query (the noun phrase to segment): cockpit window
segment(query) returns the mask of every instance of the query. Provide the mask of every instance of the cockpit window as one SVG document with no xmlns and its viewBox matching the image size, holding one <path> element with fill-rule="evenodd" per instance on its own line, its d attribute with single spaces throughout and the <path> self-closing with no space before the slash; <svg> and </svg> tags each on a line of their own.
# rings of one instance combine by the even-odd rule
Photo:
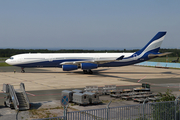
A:
<svg viewBox="0 0 180 120">
<path fill-rule="evenodd" d="M 15 59 L 12 57 L 10 57 L 10 59 Z"/>
</svg>

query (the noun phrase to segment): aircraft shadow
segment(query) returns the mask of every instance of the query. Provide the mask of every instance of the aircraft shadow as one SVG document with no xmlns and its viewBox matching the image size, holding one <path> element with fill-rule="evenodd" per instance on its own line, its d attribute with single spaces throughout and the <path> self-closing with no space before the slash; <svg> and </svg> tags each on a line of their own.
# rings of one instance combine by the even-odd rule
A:
<svg viewBox="0 0 180 120">
<path fill-rule="evenodd" d="M 134 74 L 138 75 L 139 74 L 145 74 L 143 75 L 152 74 L 160 74 L 175 75 L 180 75 L 176 73 L 172 73 L 171 71 L 163 72 L 123 72 L 119 71 L 121 72 L 106 71 L 110 69 L 99 69 L 97 70 L 93 70 L 93 74 L 84 74 L 83 71 L 68 71 L 70 72 L 62 71 L 55 71 L 45 70 L 41 71 L 41 70 L 28 71 L 25 73 L 58 73 L 56 74 L 66 73 L 68 75 L 73 75 L 77 74 L 82 75 L 87 75 L 87 77 L 105 77 L 116 78 L 120 79 L 119 78 L 126 80 L 130 80 L 129 78 L 123 77 L 122 78 L 121 74 L 127 74 L 129 75 Z"/>
<path fill-rule="evenodd" d="M 122 77 L 119 75 L 124 74 L 130 74 L 128 75 L 135 74 L 160 74 L 175 75 L 180 75 L 180 74 L 174 73 L 170 72 L 172 71 L 163 72 L 159 73 L 161 72 L 135 72 L 137 71 L 133 72 L 127 72 L 119 71 L 121 72 L 106 71 L 111 69 L 107 68 L 103 69 L 99 69 L 93 70 L 93 74 L 84 74 L 83 71 L 68 71 L 70 72 L 62 71 L 53 71 L 46 69 L 29 68 L 28 68 L 25 69 L 26 73 L 36 73 L 34 74 L 39 73 L 58 73 L 56 74 L 66 73 L 68 75 L 80 74 L 83 75 L 88 75 L 88 77 L 108 77 L 117 78 L 130 79 L 128 78 Z M 18 67 L 3 67 L 2 71 L 5 72 L 14 72 L 14 69 L 18 70 L 15 72 L 21 72 L 21 69 Z"/>
<path fill-rule="evenodd" d="M 42 105 L 42 103 L 31 103 L 31 109 L 37 109 L 41 107 Z"/>
<path fill-rule="evenodd" d="M 4 106 L 5 105 L 0 105 L 0 109 L 4 108 L 8 108 Z"/>
<path fill-rule="evenodd" d="M 159 73 L 155 72 L 111 72 L 107 71 L 109 72 L 105 71 L 109 69 L 102 69 L 100 70 L 93 70 L 93 74 L 89 74 L 88 78 L 89 77 L 98 77 L 96 76 L 101 77 L 107 77 L 120 78 L 127 79 L 128 81 L 129 78 L 118 76 L 121 74 L 130 74 L 128 75 L 133 74 L 146 74 L 144 75 L 151 74 L 161 74 L 176 75 L 180 75 L 180 74 L 174 73 L 170 72 L 172 71 L 167 72 L 163 72 Z M 83 72 L 79 71 L 77 72 L 72 72 L 75 74 L 85 74 Z"/>
</svg>

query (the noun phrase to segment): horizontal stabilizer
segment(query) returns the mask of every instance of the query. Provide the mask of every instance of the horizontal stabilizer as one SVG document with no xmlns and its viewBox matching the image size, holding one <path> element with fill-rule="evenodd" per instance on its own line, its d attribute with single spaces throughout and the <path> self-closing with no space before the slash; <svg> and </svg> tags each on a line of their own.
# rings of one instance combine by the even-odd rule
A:
<svg viewBox="0 0 180 120">
<path fill-rule="evenodd" d="M 122 60 L 124 57 L 124 55 L 121 56 L 115 60 Z"/>
<path fill-rule="evenodd" d="M 171 52 L 165 52 L 167 53 L 154 54 L 149 54 L 148 57 L 150 58 L 159 57 L 173 53 Z"/>
</svg>

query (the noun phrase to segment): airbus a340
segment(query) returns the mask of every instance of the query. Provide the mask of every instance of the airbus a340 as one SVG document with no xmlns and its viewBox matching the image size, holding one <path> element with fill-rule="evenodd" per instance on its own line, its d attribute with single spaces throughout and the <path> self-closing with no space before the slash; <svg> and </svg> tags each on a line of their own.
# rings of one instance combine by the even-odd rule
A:
<svg viewBox="0 0 180 120">
<path fill-rule="evenodd" d="M 35 53 L 21 54 L 15 55 L 6 60 L 5 62 L 11 65 L 21 67 L 22 71 L 20 72 L 25 72 L 24 68 L 35 67 L 58 67 L 63 69 L 63 71 L 69 71 L 73 70 L 82 69 L 84 73 L 93 73 L 91 69 L 95 69 L 99 67 L 114 67 L 125 66 L 134 64 L 149 60 L 150 59 L 165 55 L 170 54 L 169 52 L 165 53 L 160 53 L 158 52 L 166 34 L 166 32 L 158 32 L 142 49 L 134 53 Z"/>
</svg>

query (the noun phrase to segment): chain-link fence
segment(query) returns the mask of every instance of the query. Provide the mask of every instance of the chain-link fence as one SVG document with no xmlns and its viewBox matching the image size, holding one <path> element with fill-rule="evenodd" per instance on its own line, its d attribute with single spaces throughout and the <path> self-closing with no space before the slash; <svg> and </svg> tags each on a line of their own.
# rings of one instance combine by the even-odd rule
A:
<svg viewBox="0 0 180 120">
<path fill-rule="evenodd" d="M 113 107 L 109 107 L 100 109 L 86 110 L 81 111 L 67 112 L 65 116 L 58 117 L 54 118 L 50 118 L 38 119 L 39 120 L 180 120 L 180 107 L 179 105 L 180 101 L 176 100 L 177 101 L 158 102 L 154 103 L 150 103 L 133 105 L 125 106 Z"/>
</svg>

